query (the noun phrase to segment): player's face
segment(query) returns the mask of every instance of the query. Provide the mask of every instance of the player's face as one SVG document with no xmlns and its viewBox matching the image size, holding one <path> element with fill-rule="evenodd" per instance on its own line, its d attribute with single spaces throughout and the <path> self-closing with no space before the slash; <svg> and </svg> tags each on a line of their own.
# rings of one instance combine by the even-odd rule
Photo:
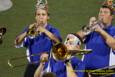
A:
<svg viewBox="0 0 115 77">
<path fill-rule="evenodd" d="M 43 9 L 37 9 L 36 12 L 36 17 L 35 18 L 37 23 L 40 24 L 38 23 L 43 23 L 43 24 L 47 23 L 47 21 L 49 18 L 47 11 Z"/>
<path fill-rule="evenodd" d="M 110 7 L 113 3 L 113 0 L 108 0 L 107 3 Z"/>
<path fill-rule="evenodd" d="M 99 15 L 98 17 L 100 21 L 101 19 L 103 23 L 106 24 L 111 24 L 112 20 L 112 16 L 109 8 L 100 8 Z"/>
<path fill-rule="evenodd" d="M 80 42 L 78 38 L 76 36 L 69 34 L 66 39 L 64 44 L 67 48 L 67 50 L 76 50 L 80 48 Z"/>
</svg>

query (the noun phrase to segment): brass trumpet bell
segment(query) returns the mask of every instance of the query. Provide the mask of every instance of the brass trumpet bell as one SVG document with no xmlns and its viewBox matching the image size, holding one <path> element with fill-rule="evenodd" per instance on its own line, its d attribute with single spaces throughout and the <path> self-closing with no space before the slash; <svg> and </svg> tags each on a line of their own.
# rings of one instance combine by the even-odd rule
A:
<svg viewBox="0 0 115 77">
<path fill-rule="evenodd" d="M 52 49 L 53 57 L 55 57 L 55 59 L 60 60 L 65 60 L 67 58 L 68 54 L 68 53 L 67 49 L 65 45 L 61 43 L 56 43 L 58 44 L 54 45 Z"/>
<path fill-rule="evenodd" d="M 34 27 L 32 27 L 32 28 L 28 30 L 27 34 L 31 36 L 34 35 L 35 35 Z"/>
<path fill-rule="evenodd" d="M 52 48 L 52 54 L 54 59 L 57 60 L 65 60 L 71 57 L 72 56 L 78 55 L 82 55 L 87 54 L 92 52 L 92 50 L 90 49 L 85 49 L 71 50 L 67 50 L 67 48 L 64 44 L 60 43 L 55 44 Z"/>
<path fill-rule="evenodd" d="M 31 24 L 30 26 L 32 27 L 27 31 L 27 35 L 30 36 L 37 36 L 35 35 L 40 34 L 36 31 L 35 24 Z"/>
</svg>

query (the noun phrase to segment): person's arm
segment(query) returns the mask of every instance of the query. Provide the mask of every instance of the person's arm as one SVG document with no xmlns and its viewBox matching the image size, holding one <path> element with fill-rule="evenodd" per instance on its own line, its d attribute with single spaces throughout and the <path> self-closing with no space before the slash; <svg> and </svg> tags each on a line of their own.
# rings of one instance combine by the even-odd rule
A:
<svg viewBox="0 0 115 77">
<path fill-rule="evenodd" d="M 44 65 L 44 63 L 40 63 L 39 67 L 37 69 L 34 74 L 34 77 L 41 77 L 43 71 Z"/>
<path fill-rule="evenodd" d="M 20 45 L 23 41 L 26 36 L 27 36 L 28 32 L 28 30 L 25 31 L 16 37 L 15 42 L 14 41 L 15 45 Z M 28 29 L 30 29 L 34 26 L 34 22 L 33 24 L 30 24 Z"/>
<path fill-rule="evenodd" d="M 97 23 L 96 18 L 97 17 L 90 17 L 89 22 L 89 24 L 84 26 L 83 26 L 81 30 L 75 33 L 82 39 L 83 42 L 87 35 L 89 35 L 92 31 L 93 33 L 93 27 L 96 25 L 93 25 Z"/>
<path fill-rule="evenodd" d="M 105 41 L 109 47 L 110 47 L 115 50 L 115 38 L 110 35 L 105 31 L 99 27 L 98 27 L 94 30 L 97 32 L 101 34 L 101 35 L 105 40 Z"/>
<path fill-rule="evenodd" d="M 66 64 L 67 76 L 68 77 L 78 77 L 75 72 L 75 71 L 72 66 L 70 62 L 67 62 Z"/>
<path fill-rule="evenodd" d="M 27 32 L 25 32 L 16 37 L 15 41 L 15 45 L 20 45 L 23 41 L 27 34 Z"/>
<path fill-rule="evenodd" d="M 57 43 L 61 41 L 52 33 L 43 27 L 39 26 L 39 31 L 44 33 L 52 40 Z"/>
<path fill-rule="evenodd" d="M 36 70 L 34 74 L 34 77 L 42 77 L 43 71 L 45 64 L 48 60 L 48 54 L 46 53 L 42 53 L 40 57 L 40 64 Z"/>
</svg>

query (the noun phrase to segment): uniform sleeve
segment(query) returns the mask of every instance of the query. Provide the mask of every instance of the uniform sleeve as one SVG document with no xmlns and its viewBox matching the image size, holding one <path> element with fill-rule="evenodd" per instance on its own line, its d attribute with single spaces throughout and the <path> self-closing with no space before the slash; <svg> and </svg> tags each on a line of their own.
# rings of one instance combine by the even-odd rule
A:
<svg viewBox="0 0 115 77">
<path fill-rule="evenodd" d="M 77 72 L 76 72 L 78 76 L 79 77 L 84 77 L 85 68 L 85 64 L 84 66 L 83 62 L 80 62 L 78 65 L 77 69 L 76 67 Z"/>
<path fill-rule="evenodd" d="M 23 42 L 23 46 L 26 47 L 30 46 L 33 42 L 34 41 L 34 37 L 25 37 L 24 41 Z"/>
<path fill-rule="evenodd" d="M 84 77 L 85 66 L 81 60 L 76 58 L 76 57 L 71 60 L 72 61 L 72 65 L 75 70 L 75 71 L 78 76 L 79 77 Z"/>
<path fill-rule="evenodd" d="M 34 37 L 25 37 L 23 41 L 20 45 L 17 45 L 14 47 L 18 48 L 23 47 L 27 47 L 31 44 L 32 40 Z M 19 34 L 18 35 L 22 34 L 23 33 L 28 30 L 28 26 L 26 27 L 25 27 L 23 31 Z M 16 39 L 17 39 L 17 38 L 16 37 Z"/>
<path fill-rule="evenodd" d="M 58 29 L 52 28 L 51 31 L 60 41 L 61 43 L 62 41 L 62 39 L 60 33 Z"/>
<path fill-rule="evenodd" d="M 92 33 L 88 35 L 87 35 L 83 41 L 85 43 L 86 43 L 90 40 L 91 36 L 93 33 Z"/>
</svg>

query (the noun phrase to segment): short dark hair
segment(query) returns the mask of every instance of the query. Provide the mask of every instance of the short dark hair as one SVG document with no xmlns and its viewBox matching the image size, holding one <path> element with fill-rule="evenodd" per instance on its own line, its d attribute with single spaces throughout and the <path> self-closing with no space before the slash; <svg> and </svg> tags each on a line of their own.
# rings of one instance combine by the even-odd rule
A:
<svg viewBox="0 0 115 77">
<path fill-rule="evenodd" d="M 113 15 L 114 13 L 112 6 L 104 5 L 102 5 L 101 8 L 108 8 L 110 10 L 110 14 Z"/>
</svg>

